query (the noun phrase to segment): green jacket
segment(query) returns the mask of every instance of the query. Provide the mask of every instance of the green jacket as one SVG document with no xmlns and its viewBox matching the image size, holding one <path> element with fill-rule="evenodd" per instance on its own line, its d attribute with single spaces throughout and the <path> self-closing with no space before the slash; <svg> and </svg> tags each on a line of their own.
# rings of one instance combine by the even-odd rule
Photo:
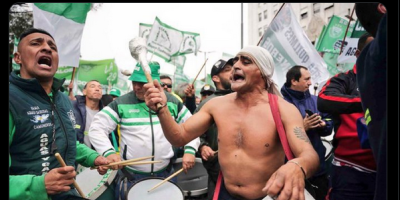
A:
<svg viewBox="0 0 400 200">
<path fill-rule="evenodd" d="M 33 199 L 37 200 L 44 199 L 63 199 L 68 195 L 77 195 L 77 191 L 73 190 L 52 196 L 47 195 L 44 183 L 45 174 L 54 168 L 60 167 L 59 163 L 52 152 L 53 134 L 55 137 L 55 146 L 67 165 L 74 166 L 77 162 L 86 167 L 93 166 L 95 160 L 99 154 L 84 145 L 77 144 L 76 135 L 74 128 L 74 118 L 72 106 L 70 101 L 66 95 L 59 91 L 64 81 L 54 78 L 51 95 L 47 95 L 43 88 L 36 79 L 23 79 L 19 77 L 19 71 L 13 71 L 9 77 L 9 186 L 9 199 Z"/>
</svg>

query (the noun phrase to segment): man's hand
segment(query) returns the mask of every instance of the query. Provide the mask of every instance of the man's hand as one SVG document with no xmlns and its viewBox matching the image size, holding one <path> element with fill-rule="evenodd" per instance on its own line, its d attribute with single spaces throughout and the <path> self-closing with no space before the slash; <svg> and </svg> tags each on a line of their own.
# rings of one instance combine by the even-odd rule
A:
<svg viewBox="0 0 400 200">
<path fill-rule="evenodd" d="M 301 200 L 305 199 L 304 194 L 305 182 L 305 178 L 303 173 L 300 167 L 296 164 L 291 162 L 287 162 L 286 164 L 280 167 L 277 171 L 272 174 L 270 178 L 267 182 L 265 187 L 261 190 L 267 193 L 270 197 L 274 197 L 273 199 L 279 200 L 294 199 L 301 199 Z"/>
<path fill-rule="evenodd" d="M 94 164 L 96 166 L 105 165 L 109 164 L 109 163 L 108 159 L 102 156 L 99 156 L 95 159 Z M 99 167 L 97 170 L 100 175 L 104 175 L 107 172 L 108 168 L 109 167 Z"/>
<path fill-rule="evenodd" d="M 111 154 L 106 157 L 110 164 L 111 163 L 116 162 L 120 162 L 121 160 L 121 159 L 120 155 L 115 154 Z M 121 165 L 116 165 L 109 167 L 114 170 L 121 169 L 124 167 Z"/>
<path fill-rule="evenodd" d="M 195 163 L 195 155 L 189 153 L 185 153 L 182 158 L 182 165 L 185 172 L 186 174 L 188 170 L 194 167 Z"/>
<path fill-rule="evenodd" d="M 187 97 L 193 97 L 195 95 L 195 91 L 194 86 L 195 85 L 189 84 L 185 90 L 184 90 L 186 98 Z"/>
<path fill-rule="evenodd" d="M 209 146 L 203 145 L 200 150 L 201 155 L 203 159 L 207 161 L 210 160 L 214 159 L 215 157 L 215 151 L 212 150 Z"/>
<path fill-rule="evenodd" d="M 319 124 L 321 120 L 321 117 L 316 113 L 312 114 L 314 115 L 308 116 L 308 114 L 307 113 L 304 119 L 303 118 L 303 123 L 305 131 L 319 127 L 320 127 L 320 124 Z"/>
<path fill-rule="evenodd" d="M 46 190 L 49 195 L 59 194 L 59 193 L 68 191 L 71 189 L 70 185 L 74 183 L 74 178 L 76 175 L 75 168 L 72 166 L 67 166 L 63 167 L 55 168 L 49 171 L 45 176 L 44 181 Z"/>
<path fill-rule="evenodd" d="M 157 105 L 159 103 L 163 104 L 161 105 L 166 105 L 167 101 L 167 99 L 165 93 L 164 93 L 162 88 L 156 79 L 155 81 L 154 79 L 153 84 L 147 83 L 142 87 L 146 90 L 144 91 L 146 91 L 144 96 L 145 98 L 146 105 L 152 110 L 156 112 L 158 112 Z M 154 87 L 153 85 L 154 83 Z"/>
</svg>

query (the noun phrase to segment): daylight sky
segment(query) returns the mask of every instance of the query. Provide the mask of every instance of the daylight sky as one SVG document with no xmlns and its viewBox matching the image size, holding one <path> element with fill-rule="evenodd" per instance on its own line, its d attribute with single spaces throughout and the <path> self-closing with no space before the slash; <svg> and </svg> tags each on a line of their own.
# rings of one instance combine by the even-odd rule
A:
<svg viewBox="0 0 400 200">
<path fill-rule="evenodd" d="M 156 16 L 163 22 L 179 30 L 199 33 L 201 38 L 201 43 L 200 50 L 207 53 L 208 60 L 205 67 L 208 74 L 210 73 L 212 65 L 221 58 L 223 52 L 234 55 L 241 49 L 241 3 L 129 3 L 104 3 L 96 11 L 92 10 L 88 14 L 82 38 L 81 47 L 81 59 L 86 60 L 98 60 L 115 58 L 117 65 L 123 69 L 133 69 L 136 62 L 132 57 L 129 51 L 128 44 L 131 39 L 138 36 L 139 32 L 139 23 L 153 24 Z M 185 74 L 192 78 L 196 76 L 205 61 L 205 54 L 200 52 L 195 56 L 192 54 L 188 54 L 184 70 Z M 174 66 L 166 63 L 160 58 L 154 55 L 153 58 L 148 52 L 148 59 L 159 61 L 161 65 L 161 73 L 173 74 L 174 70 Z M 198 79 L 204 78 L 205 73 L 204 69 L 199 73 Z M 244 12 L 243 16 L 244 24 L 246 21 L 247 12 Z M 244 38 L 244 47 L 246 44 L 246 32 Z M 247 9 L 247 5 L 243 5 L 243 11 Z"/>
</svg>

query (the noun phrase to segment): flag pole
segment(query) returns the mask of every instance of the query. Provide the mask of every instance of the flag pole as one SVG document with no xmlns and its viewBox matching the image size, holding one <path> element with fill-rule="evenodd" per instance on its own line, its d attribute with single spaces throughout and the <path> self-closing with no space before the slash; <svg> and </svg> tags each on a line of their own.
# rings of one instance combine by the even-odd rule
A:
<svg viewBox="0 0 400 200">
<path fill-rule="evenodd" d="M 198 76 L 204 67 L 208 59 L 209 58 L 207 58 L 204 63 L 203 65 L 197 74 L 192 83 L 193 86 Z"/>
<path fill-rule="evenodd" d="M 71 77 L 70 84 L 69 85 L 73 84 L 71 85 L 73 85 L 74 78 L 76 69 L 76 67 L 73 67 L 73 69 Z M 70 97 L 71 91 L 72 93 L 72 88 L 71 87 L 67 87 L 69 88 L 69 92 L 68 94 Z"/>
<path fill-rule="evenodd" d="M 274 20 L 277 15 L 281 10 L 285 4 L 284 2 L 278 11 L 275 15 L 271 22 Z M 263 35 L 265 34 L 263 34 L 260 39 L 258 43 L 257 44 L 258 47 L 260 43 L 263 38 Z"/>
<path fill-rule="evenodd" d="M 347 26 L 343 40 L 341 44 L 341 46 L 340 50 L 339 55 L 342 53 L 343 47 L 345 41 L 345 37 L 346 38 L 349 27 L 352 20 L 352 17 L 355 9 L 355 5 L 354 5 L 352 10 L 351 17 L 350 15 L 349 21 L 347 25 Z"/>
</svg>

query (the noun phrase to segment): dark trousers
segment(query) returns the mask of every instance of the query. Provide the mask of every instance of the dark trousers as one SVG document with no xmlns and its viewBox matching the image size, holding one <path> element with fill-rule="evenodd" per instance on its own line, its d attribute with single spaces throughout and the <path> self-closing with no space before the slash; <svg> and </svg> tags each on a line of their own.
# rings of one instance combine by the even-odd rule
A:
<svg viewBox="0 0 400 200">
<path fill-rule="evenodd" d="M 362 172 L 351 167 L 342 166 L 340 167 L 332 165 L 331 184 L 332 189 L 329 194 L 329 199 L 332 200 L 373 200 L 374 196 L 375 189 L 376 173 L 372 173 Z"/>
<path fill-rule="evenodd" d="M 325 198 L 328 192 L 329 188 L 329 179 L 327 174 L 321 174 L 323 175 L 316 176 L 309 179 L 308 178 L 309 183 L 311 183 L 313 191 L 315 192 L 315 199 L 318 200 L 325 200 Z"/>
<path fill-rule="evenodd" d="M 237 198 L 231 196 L 225 187 L 224 182 L 223 176 L 222 178 L 221 176 L 220 192 L 219 190 L 218 200 L 242 200 Z M 256 200 L 261 200 L 265 198 L 263 197 L 258 199 L 253 199 Z"/>
</svg>

